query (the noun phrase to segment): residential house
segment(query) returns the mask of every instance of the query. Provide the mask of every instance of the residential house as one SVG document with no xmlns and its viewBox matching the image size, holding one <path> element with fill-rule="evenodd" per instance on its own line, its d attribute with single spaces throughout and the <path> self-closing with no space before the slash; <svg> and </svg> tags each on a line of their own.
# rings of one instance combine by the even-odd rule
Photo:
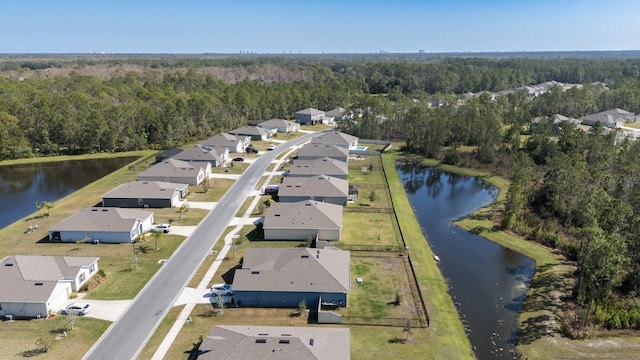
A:
<svg viewBox="0 0 640 360">
<path fill-rule="evenodd" d="M 329 158 L 337 160 L 346 162 L 348 160 L 349 152 L 349 148 L 334 145 L 326 144 L 314 144 L 310 143 L 305 145 L 299 149 L 297 155 L 297 159 L 302 160 L 309 160 L 321 158 Z"/>
<path fill-rule="evenodd" d="M 295 359 L 322 360 L 350 360 L 350 333 L 349 328 L 307 327 L 294 327 L 239 325 L 217 325 L 212 328 L 208 336 L 202 339 L 198 349 L 197 360 L 240 359 L 270 359 L 291 360 Z"/>
<path fill-rule="evenodd" d="M 585 116 L 583 118 L 582 124 L 592 126 L 599 122 L 603 127 L 611 128 L 615 128 L 624 126 L 627 122 L 631 122 L 635 121 L 635 116 L 634 114 L 621 109 L 616 108 L 598 113 Z"/>
<path fill-rule="evenodd" d="M 280 202 L 296 202 L 308 200 L 315 200 L 340 205 L 346 205 L 348 197 L 348 180 L 322 175 L 311 177 L 285 177 L 279 187 L 278 196 Z"/>
<path fill-rule="evenodd" d="M 134 209 L 92 207 L 94 208 L 86 208 L 70 216 L 48 229 L 50 241 L 73 242 L 125 243 L 133 242 L 139 235 L 148 231 L 152 228 L 154 221 L 154 213 L 152 212 Z"/>
<path fill-rule="evenodd" d="M 102 207 L 143 208 L 170 208 L 176 206 L 186 195 L 188 191 L 188 184 L 183 184 L 155 181 L 135 181 L 122 184 L 110 191 L 102 195 Z"/>
<path fill-rule="evenodd" d="M 156 158 L 156 163 L 162 162 L 163 161 L 174 156 L 183 151 L 183 149 L 179 148 L 170 148 L 157 155 L 156 154 L 155 160 Z"/>
<path fill-rule="evenodd" d="M 230 153 L 242 153 L 250 144 L 251 140 L 249 136 L 238 136 L 226 133 L 222 133 L 214 136 L 202 142 L 203 146 L 204 145 L 215 147 L 226 147 Z"/>
<path fill-rule="evenodd" d="M 180 160 L 170 158 L 160 163 L 156 164 L 139 174 L 137 178 L 138 181 L 158 181 L 178 183 L 185 183 L 191 185 L 197 185 L 206 179 L 211 170 L 211 163 L 205 162 L 196 164 L 190 163 Z"/>
<path fill-rule="evenodd" d="M 275 130 L 266 129 L 261 127 L 251 126 L 244 126 L 234 130 L 230 131 L 229 130 L 229 134 L 239 136 L 239 137 L 246 136 L 250 137 L 250 141 L 264 141 L 270 138 L 275 132 Z"/>
<path fill-rule="evenodd" d="M 313 159 L 312 160 L 298 159 L 294 160 L 287 174 L 290 177 L 303 177 L 325 175 L 347 180 L 348 174 L 348 163 L 345 161 L 336 160 L 328 157 Z"/>
<path fill-rule="evenodd" d="M 61 309 L 71 296 L 72 292 L 77 292 L 88 279 L 98 271 L 98 257 L 45 256 L 19 255 L 4 257 L 0 262 L 0 317 L 11 316 L 15 318 L 45 318 Z"/>
<path fill-rule="evenodd" d="M 328 119 L 325 115 L 325 112 L 323 111 L 311 108 L 306 108 L 308 109 L 301 110 L 295 113 L 296 122 L 302 125 L 315 125 L 319 124 L 328 123 Z"/>
<path fill-rule="evenodd" d="M 269 211 L 263 220 L 264 240 L 301 240 L 310 239 L 327 240 L 331 241 L 340 240 L 341 232 L 343 225 L 343 206 L 310 200 L 299 202 L 277 202 L 272 204 Z"/>
<path fill-rule="evenodd" d="M 550 117 L 543 116 L 535 118 L 530 125 L 530 129 L 529 130 L 531 134 L 535 133 L 539 127 L 542 122 L 546 121 L 550 121 L 552 128 L 551 130 L 554 135 L 558 133 L 563 123 L 569 123 L 575 126 L 580 126 L 580 121 L 576 119 L 570 118 L 559 114 L 555 114 Z"/>
<path fill-rule="evenodd" d="M 190 163 L 197 164 L 203 168 L 207 168 L 207 165 L 202 163 L 210 163 L 209 171 L 211 167 L 222 167 L 229 158 L 229 151 L 227 147 L 219 146 L 212 146 L 197 144 L 179 153 L 172 158 Z"/>
<path fill-rule="evenodd" d="M 242 268 L 235 270 L 233 285 L 235 303 L 241 306 L 272 307 L 289 307 L 296 308 L 303 299 L 309 308 L 317 306 L 321 297 L 322 302 L 330 302 L 342 307 L 347 307 L 348 294 L 350 290 L 350 252 L 334 248 L 317 249 L 313 248 L 248 248 L 244 256 Z"/>
<path fill-rule="evenodd" d="M 274 130 L 279 133 L 283 133 L 298 132 L 300 129 L 300 124 L 291 121 L 280 119 L 272 119 L 260 123 L 256 126 L 269 130 Z"/>
<path fill-rule="evenodd" d="M 328 145 L 333 145 L 342 147 L 346 147 L 347 149 L 351 149 L 355 148 L 358 144 L 358 137 L 336 131 L 332 131 L 312 138 L 311 144 Z"/>
<path fill-rule="evenodd" d="M 325 112 L 325 116 L 332 119 L 333 121 L 338 120 L 343 120 L 345 115 L 346 110 L 344 108 L 338 107 L 329 111 Z"/>
</svg>

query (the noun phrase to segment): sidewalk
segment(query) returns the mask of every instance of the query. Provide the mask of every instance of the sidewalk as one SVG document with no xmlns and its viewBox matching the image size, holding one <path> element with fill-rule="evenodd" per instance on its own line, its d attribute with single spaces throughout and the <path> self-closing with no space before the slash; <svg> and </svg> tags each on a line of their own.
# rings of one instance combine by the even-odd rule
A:
<svg viewBox="0 0 640 360">
<path fill-rule="evenodd" d="M 234 218 L 231 225 L 237 221 L 236 227 L 224 237 L 224 245 L 211 266 L 199 284 L 196 289 L 190 288 L 185 288 L 174 304 L 174 306 L 185 304 L 185 306 L 175 322 L 152 357 L 152 360 L 160 360 L 164 358 L 175 339 L 178 335 L 183 326 L 188 320 L 193 310 L 197 304 L 202 304 L 211 303 L 208 286 L 222 262 L 230 250 L 234 237 L 245 225 L 256 222 L 260 219 L 250 217 L 260 198 L 260 192 L 252 193 L 253 199 L 247 210 L 241 218 Z M 274 161 L 277 169 L 293 151 L 295 151 L 300 147 L 292 147 L 278 160 Z M 267 183 L 269 183 L 274 175 L 269 172 Z"/>
</svg>

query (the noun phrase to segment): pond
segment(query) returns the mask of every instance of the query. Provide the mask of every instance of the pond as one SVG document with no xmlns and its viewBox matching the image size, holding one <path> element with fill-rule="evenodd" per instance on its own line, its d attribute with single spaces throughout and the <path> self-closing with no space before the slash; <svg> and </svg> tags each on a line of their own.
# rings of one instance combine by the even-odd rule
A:
<svg viewBox="0 0 640 360">
<path fill-rule="evenodd" d="M 0 166 L 0 229 L 36 211 L 36 202 L 46 201 L 53 202 L 134 161 L 137 157 L 118 157 L 113 158 L 37 163 L 17 165 Z"/>
<path fill-rule="evenodd" d="M 495 201 L 499 191 L 479 178 L 461 176 L 411 162 L 398 163 L 396 167 L 416 216 L 433 251 L 440 258 L 439 267 L 449 286 L 450 292 L 478 359 L 518 358 L 515 353 L 515 339 L 517 332 L 517 319 L 532 276 L 535 270 L 535 263 L 532 259 L 454 226 L 452 222 L 465 216 Z"/>
</svg>

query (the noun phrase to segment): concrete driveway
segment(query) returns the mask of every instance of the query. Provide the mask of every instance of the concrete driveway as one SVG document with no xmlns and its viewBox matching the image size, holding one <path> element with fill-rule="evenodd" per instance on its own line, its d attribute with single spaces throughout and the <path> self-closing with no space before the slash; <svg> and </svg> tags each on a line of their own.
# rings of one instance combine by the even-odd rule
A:
<svg viewBox="0 0 640 360">
<path fill-rule="evenodd" d="M 132 302 L 134 300 L 89 300 L 81 298 L 84 294 L 80 293 L 77 299 L 71 299 L 66 303 L 64 307 L 75 302 L 81 302 L 91 304 L 91 310 L 84 316 L 110 321 L 112 322 L 118 320 Z"/>
</svg>

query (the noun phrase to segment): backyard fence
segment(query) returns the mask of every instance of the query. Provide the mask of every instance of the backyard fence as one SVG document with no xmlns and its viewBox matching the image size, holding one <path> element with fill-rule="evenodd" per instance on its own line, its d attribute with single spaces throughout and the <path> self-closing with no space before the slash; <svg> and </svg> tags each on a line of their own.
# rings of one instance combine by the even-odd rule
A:
<svg viewBox="0 0 640 360">
<path fill-rule="evenodd" d="M 417 318 L 413 318 L 409 319 L 405 318 L 398 318 L 376 317 L 354 316 L 341 316 L 341 324 L 354 325 L 384 326 L 400 327 L 405 328 L 407 325 L 411 328 L 423 328 L 428 327 L 427 323 L 423 319 Z"/>
</svg>

